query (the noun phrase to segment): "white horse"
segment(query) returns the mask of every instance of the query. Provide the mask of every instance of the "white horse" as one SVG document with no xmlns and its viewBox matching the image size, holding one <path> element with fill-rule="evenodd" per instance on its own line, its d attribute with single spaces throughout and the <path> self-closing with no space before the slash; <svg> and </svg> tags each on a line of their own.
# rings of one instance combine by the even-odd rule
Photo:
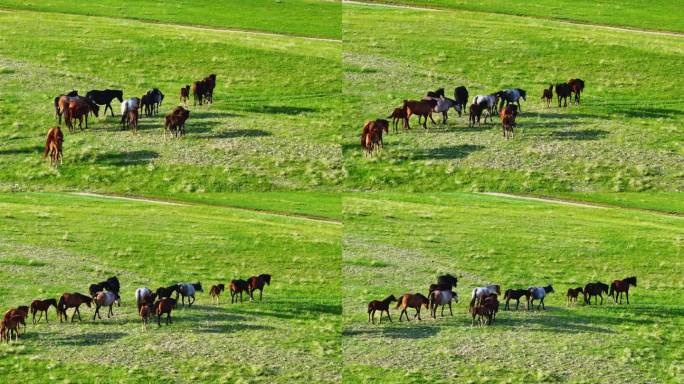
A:
<svg viewBox="0 0 684 384">
<path fill-rule="evenodd" d="M 439 98 L 431 98 L 437 101 L 437 103 L 433 110 L 435 112 L 441 113 L 443 117 L 442 123 L 446 125 L 448 118 L 448 111 L 450 108 L 454 108 L 460 116 L 461 112 L 461 105 L 457 104 L 455 100 L 443 96 Z"/>
<path fill-rule="evenodd" d="M 140 98 L 135 97 L 124 100 L 120 105 L 121 111 L 121 121 L 122 128 L 123 130 L 128 123 L 129 110 L 130 111 L 134 109 L 139 109 L 140 105 Z"/>
<path fill-rule="evenodd" d="M 544 300 L 545 296 L 550 293 L 554 292 L 552 285 L 549 285 L 545 287 L 529 287 L 528 290 L 530 298 L 527 304 L 528 311 L 531 303 L 533 308 L 533 301 L 536 299 L 540 300 L 538 305 L 538 309 L 542 308 L 545 309 Z"/>
<path fill-rule="evenodd" d="M 94 299 L 96 306 L 95 312 L 93 316 L 94 321 L 96 316 L 101 319 L 99 311 L 100 307 L 109 307 L 107 318 L 113 316 L 112 306 L 115 302 L 119 301 L 119 295 L 113 292 L 107 291 L 102 291 L 98 293 Z"/>
<path fill-rule="evenodd" d="M 195 299 L 195 292 L 197 291 L 204 292 L 202 286 L 200 282 L 194 284 L 184 283 L 179 284 L 179 290 L 181 297 L 182 301 L 182 305 L 184 305 L 184 300 L 186 296 L 189 297 L 188 302 L 188 306 L 190 306 L 194 303 Z M 192 298 L 192 301 L 189 299 Z"/>
<path fill-rule="evenodd" d="M 135 292 L 136 304 L 139 311 L 143 303 L 153 304 L 148 302 L 150 301 L 154 302 L 155 296 L 149 288 L 145 287 L 140 287 L 142 288 L 137 288 Z"/>
<path fill-rule="evenodd" d="M 472 292 L 470 306 L 474 305 L 476 300 L 480 301 L 491 294 L 495 294 L 500 295 L 500 285 L 486 285 L 488 286 L 474 288 Z"/>
<path fill-rule="evenodd" d="M 486 109 L 488 113 L 485 116 L 485 124 L 488 116 L 491 122 L 493 112 L 497 106 L 499 98 L 499 95 L 495 93 L 496 94 L 484 95 L 476 95 L 473 99 L 473 103 L 478 105 L 484 110 Z"/>
<path fill-rule="evenodd" d="M 442 308 L 441 313 L 442 318 L 444 315 L 444 305 L 449 305 L 450 315 L 453 316 L 452 308 L 451 304 L 452 300 L 458 303 L 458 294 L 450 290 L 435 290 L 430 295 L 432 317 L 436 318 L 437 305 L 441 305 Z"/>
<path fill-rule="evenodd" d="M 501 97 L 501 102 L 500 109 L 504 107 L 504 101 L 507 107 L 510 103 L 516 103 L 519 111 L 521 111 L 520 102 L 521 97 L 526 102 L 526 91 L 522 89 L 516 88 L 506 89 L 499 93 Z"/>
</svg>

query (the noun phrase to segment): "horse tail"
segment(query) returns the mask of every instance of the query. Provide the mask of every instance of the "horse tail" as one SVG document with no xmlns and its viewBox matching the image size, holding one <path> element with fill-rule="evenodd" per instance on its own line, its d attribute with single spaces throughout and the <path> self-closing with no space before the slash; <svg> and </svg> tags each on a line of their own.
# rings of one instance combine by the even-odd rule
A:
<svg viewBox="0 0 684 384">
<path fill-rule="evenodd" d="M 402 305 L 403 299 L 403 295 L 397 302 L 397 306 L 396 304 L 395 309 L 397 309 Z"/>
<path fill-rule="evenodd" d="M 476 297 L 474 294 L 470 302 L 469 307 L 472 307 L 470 308 L 474 307 L 476 299 Z"/>
<path fill-rule="evenodd" d="M 44 153 L 44 158 L 46 158 L 48 156 L 50 148 L 51 136 L 52 132 L 53 132 L 53 128 L 51 128 L 48 132 L 46 140 L 45 148 Z"/>
</svg>

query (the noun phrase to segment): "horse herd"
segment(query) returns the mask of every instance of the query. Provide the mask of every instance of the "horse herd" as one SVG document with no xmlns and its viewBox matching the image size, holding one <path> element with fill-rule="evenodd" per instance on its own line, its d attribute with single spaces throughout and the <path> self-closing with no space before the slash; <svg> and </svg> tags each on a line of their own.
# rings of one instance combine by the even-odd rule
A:
<svg viewBox="0 0 684 384">
<path fill-rule="evenodd" d="M 95 306 L 93 320 L 97 318 L 101 319 L 100 308 L 107 308 L 107 318 L 114 316 L 113 309 L 114 304 L 121 305 L 119 278 L 113 276 L 104 281 L 90 285 L 88 289 L 90 296 L 76 292 L 63 294 L 58 300 L 51 298 L 40 300 L 35 300 L 28 306 L 19 306 L 15 308 L 10 308 L 4 315 L 0 324 L 0 340 L 11 341 L 12 336 L 18 341 L 21 326 L 26 327 L 26 319 L 30 313 L 32 317 L 32 323 L 37 324 L 44 316 L 47 323 L 49 307 L 54 307 L 60 322 L 69 320 L 67 313 L 68 308 L 73 310 L 70 322 L 74 322 L 76 315 L 81 322 L 80 306 L 84 304 L 89 308 Z M 158 324 L 161 328 L 161 317 L 166 314 L 166 324 L 171 324 L 171 311 L 176 308 L 178 297 L 181 296 L 181 305 L 185 306 L 187 297 L 187 304 L 190 308 L 195 301 L 195 292 L 204 292 L 201 282 L 195 283 L 180 283 L 158 288 L 154 293 L 147 287 L 136 288 L 135 294 L 137 313 L 141 318 L 144 331 L 151 318 L 156 316 Z M 255 291 L 259 290 L 259 300 L 261 300 L 264 287 L 271 283 L 271 274 L 261 274 L 245 279 L 235 279 L 230 282 L 229 286 L 231 297 L 231 303 L 237 303 L 238 295 L 241 303 L 244 291 L 253 302 Z M 225 284 L 218 284 L 211 287 L 209 294 L 218 306 L 219 297 L 225 288 Z"/>
<path fill-rule="evenodd" d="M 442 124 L 446 124 L 448 120 L 448 111 L 452 108 L 461 116 L 468 104 L 469 92 L 465 86 L 459 86 L 454 89 L 454 99 L 446 97 L 444 88 L 440 88 L 435 91 L 430 91 L 420 100 L 404 100 L 401 106 L 397 108 L 386 118 L 366 121 L 362 130 L 360 144 L 369 156 L 374 150 L 383 147 L 382 133 L 389 133 L 390 119 L 395 133 L 398 133 L 398 124 L 401 120 L 404 130 L 410 130 L 409 120 L 413 115 L 418 116 L 418 124 L 427 130 L 427 123 L 428 117 L 434 125 L 433 113 L 442 113 Z M 521 111 L 520 100 L 526 101 L 527 94 L 525 90 L 520 88 L 511 88 L 484 95 L 477 95 L 473 97 L 472 102 L 468 107 L 468 127 L 480 125 L 482 118 L 486 124 L 488 118 L 491 122 L 495 112 L 499 115 L 502 127 L 503 137 L 508 140 L 513 137 L 513 130 L 516 125 L 516 117 Z M 585 83 L 582 79 L 572 79 L 564 83 L 556 83 L 555 88 L 559 109 L 562 101 L 567 108 L 567 99 L 571 98 L 571 103 L 580 104 L 580 96 L 584 89 Z M 543 90 L 541 99 L 549 108 L 553 98 L 554 84 Z"/>
<path fill-rule="evenodd" d="M 62 151 L 64 136 L 60 127 L 63 115 L 65 124 L 71 133 L 75 130 L 75 123 L 77 119 L 79 129 L 83 130 L 82 123 L 85 119 L 85 128 L 88 129 L 88 116 L 91 114 L 98 118 L 100 106 L 104 106 L 104 115 L 109 108 L 111 116 L 115 116 L 111 104 L 114 99 L 120 101 L 121 117 L 120 123 L 122 131 L 129 126 L 133 133 L 137 133 L 138 125 L 141 111 L 147 118 L 157 115 L 164 99 L 164 95 L 160 89 L 153 88 L 140 97 L 133 97 L 124 99 L 122 90 L 107 89 L 103 90 L 91 90 L 81 97 L 76 90 L 55 97 L 53 102 L 55 114 L 59 125 L 49 129 L 47 134 L 44 154 L 44 158 L 50 157 L 51 165 L 62 164 Z M 169 133 L 171 137 L 181 137 L 185 132 L 185 123 L 189 117 L 189 111 L 181 105 L 177 106 L 165 116 L 164 137 Z M 216 84 L 216 74 L 212 74 L 192 84 L 193 105 L 212 104 L 214 91 Z M 191 90 L 191 85 L 180 88 L 180 100 L 186 107 Z"/>
<path fill-rule="evenodd" d="M 444 316 L 444 310 L 447 305 L 452 317 L 452 301 L 458 303 L 459 296 L 454 290 L 458 281 L 456 277 L 450 274 L 438 276 L 436 284 L 429 285 L 427 297 L 420 293 L 407 293 L 397 298 L 392 294 L 382 300 L 373 300 L 367 305 L 368 322 L 375 324 L 375 313 L 380 312 L 380 324 L 382 321 L 384 312 L 391 323 L 392 321 L 389 310 L 391 302 L 396 302 L 396 309 L 401 308 L 399 322 L 406 315 L 406 321 L 410 321 L 407 311 L 410 307 L 416 310 L 414 317 L 421 321 L 420 315 L 421 308 L 429 309 L 432 317 L 436 318 L 437 309 L 441 306 L 441 316 Z M 613 299 L 615 303 L 622 303 L 623 292 L 629 305 L 629 292 L 630 286 L 637 287 L 637 278 L 633 276 L 620 280 L 615 280 L 609 285 L 599 282 L 587 283 L 585 287 L 569 288 L 566 296 L 568 305 L 576 304 L 579 294 L 583 294 L 584 304 L 591 305 L 592 296 L 596 305 L 599 297 L 603 305 L 603 292 Z M 496 318 L 499 308 L 500 285 L 489 285 L 481 287 L 477 287 L 472 290 L 468 313 L 472 316 L 472 325 L 491 325 Z M 509 304 L 512 300 L 516 300 L 516 311 L 522 298 L 526 298 L 526 309 L 534 308 L 534 301 L 538 300 L 537 309 L 545 309 L 544 298 L 549 294 L 555 292 L 553 287 L 550 283 L 548 286 L 531 286 L 525 289 L 509 289 L 505 291 L 503 297 L 505 301 L 504 310 L 510 310 Z"/>
</svg>

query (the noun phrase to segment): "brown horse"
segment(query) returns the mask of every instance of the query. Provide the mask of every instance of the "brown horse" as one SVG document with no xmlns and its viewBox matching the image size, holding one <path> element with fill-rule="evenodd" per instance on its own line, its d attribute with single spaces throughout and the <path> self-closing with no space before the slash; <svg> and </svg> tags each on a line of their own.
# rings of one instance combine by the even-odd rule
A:
<svg viewBox="0 0 684 384">
<path fill-rule="evenodd" d="M 483 303 L 484 307 L 488 310 L 491 318 L 490 319 L 490 325 L 494 320 L 495 322 L 496 314 L 498 313 L 499 307 L 498 295 L 493 293 L 489 295 L 484 299 Z"/>
<path fill-rule="evenodd" d="M 551 84 L 548 89 L 544 89 L 541 98 L 543 103 L 545 100 L 547 108 L 549 108 L 551 104 L 553 97 L 553 84 Z"/>
<path fill-rule="evenodd" d="M 396 302 L 397 300 L 394 295 L 391 295 L 381 301 L 375 300 L 371 301 L 368 305 L 368 312 L 369 322 L 372 322 L 374 325 L 374 316 L 376 311 L 380 310 L 380 324 L 382 321 L 382 313 L 386 311 L 388 319 L 392 322 L 392 320 L 389 311 L 389 304 L 392 302 Z"/>
<path fill-rule="evenodd" d="M 90 308 L 93 300 L 91 297 L 76 292 L 74 293 L 64 293 L 60 298 L 57 307 L 57 312 L 61 324 L 63 317 L 65 321 L 68 320 L 67 310 L 70 308 L 75 308 L 75 309 L 72 315 L 71 322 L 73 322 L 76 314 L 78 313 L 79 321 L 81 321 L 80 311 L 79 309 L 80 305 L 85 304 Z"/>
<path fill-rule="evenodd" d="M 219 299 L 220 295 L 225 289 L 225 285 L 223 284 L 219 284 L 217 285 L 213 285 L 210 290 L 209 293 L 216 301 L 217 305 L 219 304 Z"/>
<path fill-rule="evenodd" d="M 484 108 L 479 104 L 474 103 L 469 106 L 469 127 L 474 127 L 476 123 L 479 127 L 482 114 Z"/>
<path fill-rule="evenodd" d="M 561 105 L 561 100 L 565 101 L 564 102 L 564 107 L 567 107 L 567 100 L 571 95 L 572 90 L 570 85 L 569 85 L 565 83 L 558 83 L 560 84 L 556 84 L 555 89 L 558 101 L 558 106 L 560 109 Z"/>
<path fill-rule="evenodd" d="M 366 150 L 367 154 L 372 154 L 373 150 L 377 147 L 383 147 L 384 145 L 382 139 L 383 131 L 387 133 L 389 125 L 389 121 L 382 119 L 373 120 L 366 121 L 362 131 L 361 138 L 361 146 Z"/>
<path fill-rule="evenodd" d="M 418 320 L 421 320 L 420 315 L 421 306 L 424 306 L 427 310 L 429 307 L 429 299 L 423 295 L 419 293 L 415 294 L 405 294 L 400 297 L 396 306 L 396 308 L 403 307 L 401 312 L 399 321 L 403 321 L 402 320 L 403 315 L 407 315 L 406 316 L 407 321 L 411 321 L 410 320 L 407 313 L 407 308 L 412 308 L 416 309 L 416 313 L 413 318 L 418 318 Z"/>
<path fill-rule="evenodd" d="M 571 99 L 573 105 L 576 103 L 578 106 L 580 103 L 580 97 L 581 93 L 584 89 L 585 83 L 582 79 L 570 79 L 567 83 L 570 87 L 571 91 L 576 94 L 575 95 L 574 99 Z"/>
<path fill-rule="evenodd" d="M 163 314 L 167 314 L 166 323 L 168 326 L 171 322 L 171 312 L 176 306 L 176 300 L 172 298 L 164 298 L 154 303 L 153 307 L 154 313 L 157 317 L 158 326 L 162 327 L 161 326 L 161 317 Z"/>
<path fill-rule="evenodd" d="M 51 165 L 56 165 L 58 161 L 61 165 L 63 162 L 62 150 L 63 140 L 64 142 L 63 134 L 60 127 L 56 126 L 49 129 L 47 134 L 44 155 L 45 159 L 49 154 L 51 162 Z"/>
<path fill-rule="evenodd" d="M 229 288 L 231 296 L 231 303 L 237 303 L 237 297 L 239 293 L 240 298 L 240 302 L 242 302 L 242 292 L 249 294 L 249 285 L 247 281 L 240 279 L 235 279 L 231 281 Z"/>
<path fill-rule="evenodd" d="M 433 99 L 429 99 L 427 100 L 404 100 L 402 108 L 406 111 L 406 123 L 409 130 L 410 128 L 408 121 L 412 115 L 417 115 L 419 118 L 418 123 L 426 129 L 427 118 L 429 118 L 433 124 L 437 124 L 432 117 L 433 108 L 437 105 L 437 101 Z M 421 118 L 425 119 L 421 125 Z"/>
<path fill-rule="evenodd" d="M 172 137 L 179 137 L 183 135 L 185 131 L 185 123 L 189 117 L 190 111 L 187 110 L 180 106 L 177 106 L 170 112 L 165 116 L 165 123 L 164 138 L 166 138 L 166 133 L 168 130 Z"/>
<path fill-rule="evenodd" d="M 506 140 L 507 140 L 513 137 L 513 129 L 516 125 L 515 121 L 518 111 L 517 106 L 513 104 L 509 104 L 504 108 L 500 111 L 500 116 L 502 125 L 503 135 Z"/>
<path fill-rule="evenodd" d="M 70 131 L 74 131 L 73 120 L 78 119 L 79 123 L 79 129 L 83 130 L 82 126 L 85 117 L 86 129 L 88 129 L 88 114 L 92 111 L 97 117 L 97 111 L 100 107 L 93 109 L 87 101 L 81 98 L 76 99 L 72 99 L 68 104 L 64 113 L 65 123 Z"/>
<path fill-rule="evenodd" d="M 28 317 L 29 311 L 29 307 L 27 306 L 19 306 L 16 308 L 11 308 L 5 313 L 3 317 L 3 321 L 7 320 L 14 316 L 19 316 L 23 318 L 21 319 L 25 319 Z M 21 323 L 25 325 L 23 322 Z"/>
<path fill-rule="evenodd" d="M 25 326 L 25 317 L 18 315 L 14 315 L 2 320 L 0 324 L 0 341 L 6 339 L 8 343 L 12 340 L 12 335 L 15 335 L 15 341 L 18 341 L 20 334 L 20 326 L 23 325 Z"/>
<path fill-rule="evenodd" d="M 260 302 L 262 298 L 263 289 L 265 285 L 270 285 L 271 278 L 271 274 L 259 274 L 261 275 L 251 277 L 247 280 L 250 298 L 250 300 L 254 300 L 253 293 L 256 289 L 260 291 Z"/>
<path fill-rule="evenodd" d="M 395 108 L 391 115 L 386 118 L 391 118 L 395 134 L 396 133 L 398 132 L 398 122 L 401 120 L 403 124 L 403 128 L 407 130 L 408 123 L 408 119 L 406 111 L 404 108 Z"/>
<path fill-rule="evenodd" d="M 138 108 L 134 108 L 128 111 L 128 123 L 129 125 L 132 129 L 133 133 L 137 133 L 138 127 L 139 117 Z"/>
<path fill-rule="evenodd" d="M 480 326 L 486 325 L 491 323 L 492 318 L 490 310 L 484 304 L 477 304 L 469 307 L 469 310 L 472 316 L 472 321 L 471 325 L 474 326 L 476 317 L 478 318 L 478 322 Z"/>
<path fill-rule="evenodd" d="M 600 297 L 601 305 L 603 304 L 603 298 L 602 293 L 608 294 L 609 290 L 609 285 L 599 282 L 594 283 L 590 283 L 586 284 L 583 291 L 585 304 L 591 304 L 591 298 L 596 296 Z M 599 299 L 595 299 L 595 305 L 598 300 Z"/>
<path fill-rule="evenodd" d="M 50 306 L 54 306 L 57 311 L 57 301 L 53 298 L 44 300 L 35 300 L 30 304 L 30 309 L 32 316 L 32 321 L 34 325 L 39 322 L 43 315 L 43 311 L 45 314 L 45 319 L 48 323 L 48 310 Z M 40 317 L 36 321 L 36 313 L 40 311 Z"/>
<path fill-rule="evenodd" d="M 152 304 L 144 303 L 140 306 L 139 311 L 139 316 L 141 317 L 142 323 L 142 329 L 144 332 L 147 328 L 147 325 L 149 322 L 151 315 L 152 317 L 153 311 Z"/>
<path fill-rule="evenodd" d="M 632 276 L 621 280 L 616 280 L 611 283 L 610 289 L 609 296 L 613 297 L 614 301 L 618 304 L 618 295 L 619 297 L 619 302 L 621 305 L 622 293 L 625 293 L 627 302 L 629 305 L 629 286 L 637 286 L 637 280 L 636 276 Z"/>
<path fill-rule="evenodd" d="M 186 85 L 186 86 L 181 88 L 180 91 L 180 102 L 184 103 L 184 105 L 187 105 L 187 102 L 189 98 L 190 92 L 190 85 Z"/>
<path fill-rule="evenodd" d="M 569 305 L 574 303 L 576 304 L 578 296 L 584 292 L 582 287 L 578 287 L 576 288 L 569 288 L 567 292 L 566 299 L 567 297 L 567 304 L 569 307 Z"/>
</svg>

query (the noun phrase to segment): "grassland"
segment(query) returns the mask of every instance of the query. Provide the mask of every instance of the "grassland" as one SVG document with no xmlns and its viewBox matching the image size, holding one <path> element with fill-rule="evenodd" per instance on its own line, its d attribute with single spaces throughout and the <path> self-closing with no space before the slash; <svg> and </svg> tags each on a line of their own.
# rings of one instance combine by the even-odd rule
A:
<svg viewBox="0 0 684 384">
<path fill-rule="evenodd" d="M 447 9 L 453 9 L 509 15 L 517 15 L 595 24 L 601 24 L 633 28 L 684 32 L 683 14 L 681 8 L 674 2 L 663 0 L 650 1 L 638 0 L 616 1 L 605 1 L 599 2 L 587 0 L 573 1 L 572 3 L 549 0 L 543 0 L 532 2 L 525 2 L 498 0 L 487 1 L 481 0 L 456 1 L 450 0 L 360 0 L 364 2 L 427 7 Z"/>
<path fill-rule="evenodd" d="M 116 315 L 113 319 L 91 321 L 92 309 L 84 309 L 82 323 L 59 324 L 52 309 L 49 324 L 28 325 L 28 331 L 18 344 L 0 345 L 0 371 L 18 381 L 135 382 L 207 382 L 331 382 L 340 380 L 340 225 L 293 217 L 200 205 L 184 206 L 97 198 L 64 194 L 23 194 L 0 194 L 0 308 L 30 303 L 35 298 L 56 297 L 66 291 L 87 292 L 88 285 L 110 275 L 118 275 L 122 282 L 123 306 L 113 308 Z M 272 285 L 265 289 L 263 302 L 230 305 L 223 297 L 221 306 L 213 305 L 207 293 L 200 293 L 195 307 L 174 312 L 175 323 L 158 329 L 156 324 L 144 333 L 135 312 L 133 290 L 140 286 L 155 287 L 181 281 L 201 281 L 207 291 L 212 284 L 267 271 L 273 275 Z"/>
<path fill-rule="evenodd" d="M 645 210 L 649 210 L 681 215 L 684 214 L 684 201 L 681 193 L 556 193 L 549 197 L 554 198 L 566 199 L 571 201 L 586 202 L 602 205 Z"/>
<path fill-rule="evenodd" d="M 682 351 L 684 302 L 680 293 L 684 285 L 681 275 L 684 225 L 681 217 L 616 208 L 608 209 L 571 206 L 472 194 L 378 194 L 344 198 L 343 272 L 343 341 L 345 382 L 507 382 L 511 383 L 550 382 L 588 383 L 603 382 L 681 382 L 684 372 Z M 444 272 L 456 273 L 459 278 L 458 292 L 462 300 L 455 308 L 454 317 L 397 323 L 398 311 L 392 310 L 395 323 L 367 324 L 366 305 L 368 301 L 407 292 L 426 292 L 428 285 Z M 557 292 L 547 297 L 547 311 L 500 311 L 495 326 L 482 328 L 471 326 L 466 310 L 470 288 L 488 283 L 499 283 L 504 288 L 552 284 Z M 595 280 L 608 281 L 637 274 L 639 285 L 630 292 L 631 304 L 565 307 L 565 290 Z"/>
<path fill-rule="evenodd" d="M 339 147 L 339 111 L 335 110 L 341 88 L 340 43 L 296 37 L 215 31 L 110 18 L 21 11 L 0 12 L 0 20 L 8 29 L 0 38 L 0 68 L 3 128 L 0 132 L 0 156 L 3 166 L 0 176 L 0 190 L 89 190 L 136 194 L 287 190 L 334 189 L 344 176 Z M 55 124 L 52 100 L 55 96 L 71 89 L 82 90 L 110 88 L 123 89 L 125 97 L 140 96 L 153 87 L 158 87 L 167 95 L 161 111 L 170 110 L 178 101 L 179 87 L 216 72 L 218 80 L 214 105 L 191 108 L 187 137 L 174 141 L 162 139 L 162 116 L 141 119 L 141 131 L 137 136 L 117 128 L 117 117 L 91 119 L 91 131 L 65 134 L 64 166 L 52 170 L 40 157 L 46 129 Z"/>
<path fill-rule="evenodd" d="M 629 31 L 615 31 L 549 20 L 455 10 L 433 11 L 344 4 L 343 11 L 345 81 L 344 85 L 343 158 L 348 176 L 344 183 L 351 188 L 414 191 L 457 190 L 531 192 L 681 191 L 684 187 L 684 150 L 682 146 L 684 119 L 684 102 L 676 90 L 681 81 L 682 38 Z M 364 157 L 358 143 L 358 135 L 365 120 L 385 117 L 405 99 L 422 97 L 426 91 L 445 86 L 450 97 L 456 85 L 467 85 L 471 95 L 490 93 L 510 86 L 528 90 L 528 101 L 523 103 L 515 139 L 504 141 L 497 123 L 467 129 L 467 117 L 452 118 L 447 126 L 431 126 L 427 133 L 413 120 L 413 131 L 387 135 L 384 150 L 372 159 Z M 552 82 L 564 81 L 573 77 L 584 78 L 587 83 L 581 107 L 542 109 L 540 98 L 542 89 Z M 428 35 L 415 32 L 427 28 L 432 32 Z"/>
</svg>

